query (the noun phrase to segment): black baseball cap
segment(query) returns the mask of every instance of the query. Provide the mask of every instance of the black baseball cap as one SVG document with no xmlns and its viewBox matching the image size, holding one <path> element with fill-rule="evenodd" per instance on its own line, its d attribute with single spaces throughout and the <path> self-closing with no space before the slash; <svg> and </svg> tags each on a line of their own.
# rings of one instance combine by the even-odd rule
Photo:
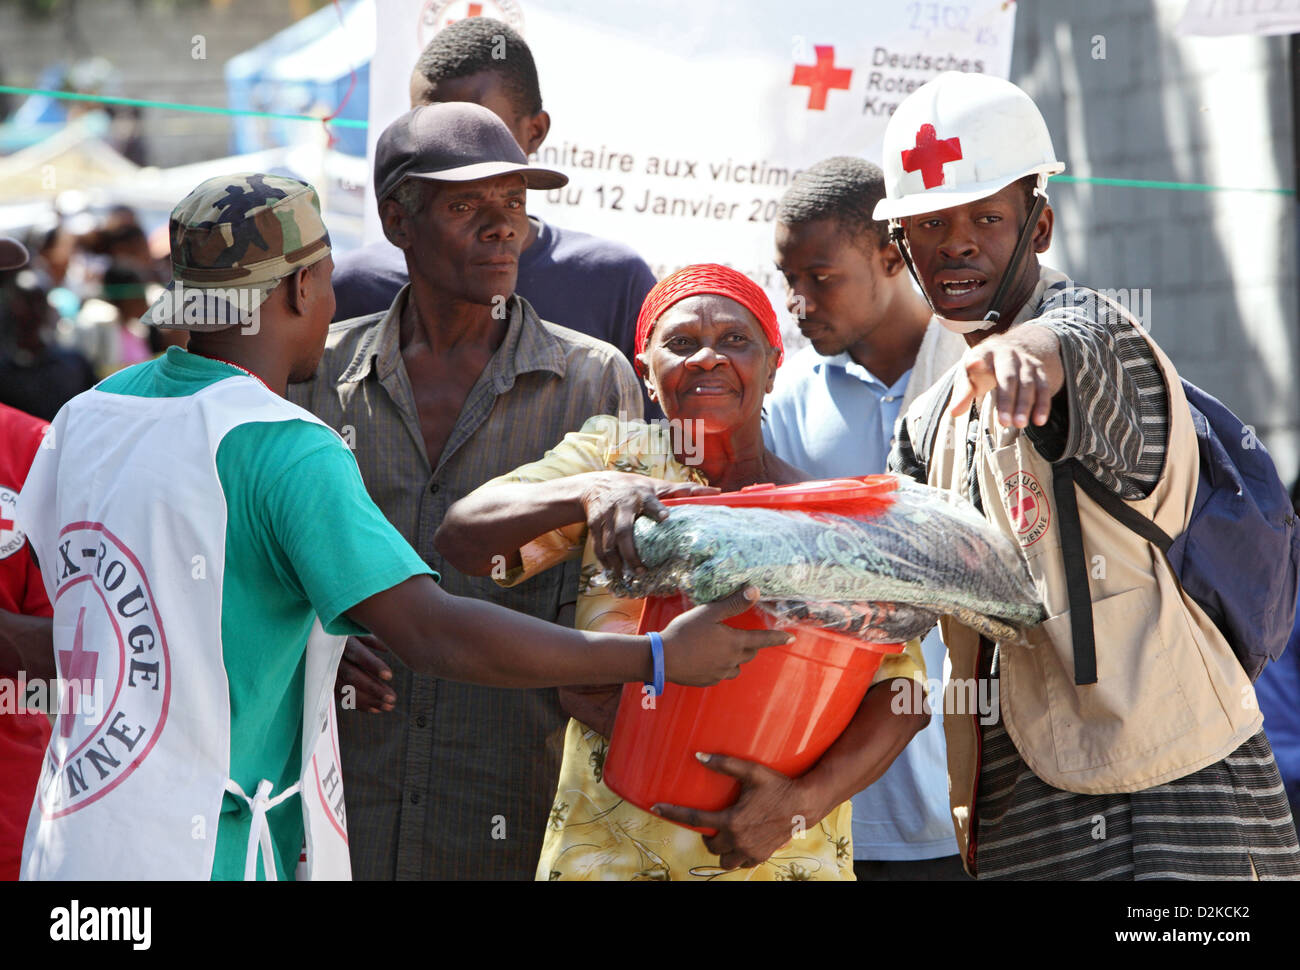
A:
<svg viewBox="0 0 1300 970">
<path fill-rule="evenodd" d="M 375 155 L 375 188 L 377 201 L 382 201 L 408 177 L 435 181 L 466 182 L 515 173 L 523 174 L 529 189 L 552 189 L 567 185 L 568 177 L 561 172 L 532 166 L 504 122 L 491 110 L 470 102 L 444 102 L 416 107 L 390 124 L 379 137 Z"/>
<path fill-rule="evenodd" d="M 21 243 L 10 237 L 0 236 L 0 271 L 15 269 L 25 265 L 29 257 L 27 250 Z"/>
</svg>

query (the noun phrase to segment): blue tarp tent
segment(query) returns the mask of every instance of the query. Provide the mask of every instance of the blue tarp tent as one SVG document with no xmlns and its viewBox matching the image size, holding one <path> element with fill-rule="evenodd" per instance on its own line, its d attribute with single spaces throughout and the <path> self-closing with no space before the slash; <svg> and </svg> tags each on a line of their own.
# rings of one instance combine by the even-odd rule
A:
<svg viewBox="0 0 1300 970">
<path fill-rule="evenodd" d="M 232 109 L 291 114 L 313 114 L 334 111 L 347 94 L 354 69 L 356 84 L 339 118 L 366 120 L 369 103 L 369 66 L 375 47 L 375 10 L 373 0 L 341 0 L 342 13 L 331 4 L 227 62 L 225 69 L 229 105 Z M 312 135 L 309 122 L 234 117 L 232 151 L 239 154 L 295 144 Z M 331 127 L 338 151 L 362 157 L 366 155 L 366 129 Z"/>
<path fill-rule="evenodd" d="M 0 126 L 0 155 L 7 155 L 38 143 L 63 129 L 67 123 L 69 101 L 40 94 L 27 96 Z M 36 85 L 41 90 L 64 90 L 68 80 L 68 64 L 58 62 L 42 70 Z M 95 123 L 99 128 L 99 134 L 107 134 L 108 118 L 102 115 Z M 117 93 L 114 89 L 98 93 Z"/>
</svg>

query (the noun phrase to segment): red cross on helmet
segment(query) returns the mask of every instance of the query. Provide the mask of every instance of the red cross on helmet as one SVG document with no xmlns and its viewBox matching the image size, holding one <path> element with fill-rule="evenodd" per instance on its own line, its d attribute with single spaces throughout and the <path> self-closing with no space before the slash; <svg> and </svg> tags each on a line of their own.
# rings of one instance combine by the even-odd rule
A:
<svg viewBox="0 0 1300 970">
<path fill-rule="evenodd" d="M 983 74 L 944 72 L 912 93 L 899 105 L 887 125 L 884 136 L 882 160 L 886 194 L 873 211 L 877 220 L 896 219 L 965 204 L 993 194 L 1024 176 L 1038 173 L 1042 190 L 1047 176 L 1064 171 L 1064 164 L 1056 159 L 1047 127 L 1033 100 L 1013 83 Z"/>
<path fill-rule="evenodd" d="M 990 329 L 1001 321 L 1004 299 L 1025 255 L 1035 223 L 1046 202 L 1046 178 L 1064 170 L 1064 164 L 1056 159 L 1047 127 L 1033 100 L 1012 82 L 976 73 L 944 72 L 909 95 L 896 109 L 885 130 L 882 160 L 886 196 L 874 208 L 875 220 L 889 219 L 891 237 L 928 302 L 932 302 L 916 272 L 900 219 L 964 205 L 994 194 L 1023 177 L 1037 174 L 1037 196 L 1019 233 L 1017 243 L 982 321 L 954 321 L 938 316 L 945 327 L 959 333 Z"/>
</svg>

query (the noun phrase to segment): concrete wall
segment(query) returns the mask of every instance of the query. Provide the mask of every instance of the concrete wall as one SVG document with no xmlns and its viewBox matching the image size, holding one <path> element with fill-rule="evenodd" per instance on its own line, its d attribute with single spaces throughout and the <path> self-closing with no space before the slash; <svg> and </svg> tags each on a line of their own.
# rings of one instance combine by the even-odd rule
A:
<svg viewBox="0 0 1300 970">
<path fill-rule="evenodd" d="M 281 0 L 226 0 L 222 2 L 156 5 L 148 0 L 79 0 L 51 18 L 29 19 L 15 0 L 0 0 L 0 65 L 6 85 L 34 87 L 43 69 L 57 59 L 72 62 L 89 56 L 104 56 L 120 71 L 120 96 L 213 106 L 226 106 L 226 89 L 222 72 L 225 62 L 295 22 L 309 5 Z M 230 154 L 231 127 L 224 116 L 145 109 L 147 161 L 162 168 Z M 195 35 L 205 37 L 205 59 L 193 58 Z"/>
<path fill-rule="evenodd" d="M 1184 0 L 1037 0 L 1018 5 L 1011 77 L 1039 103 L 1069 175 L 1208 183 L 1221 186 L 1295 188 L 1287 42 L 1285 37 L 1175 38 L 1174 27 L 1185 6 Z M 1300 468 L 1300 398 L 1296 386 L 1300 349 L 1297 309 L 1296 197 L 1252 192 L 1186 192 L 1052 183 L 1051 196 L 1057 215 L 1056 236 L 1045 261 L 1098 288 L 1151 290 L 1148 326 L 1184 376 L 1222 399 L 1257 430 L 1289 487 Z"/>
</svg>

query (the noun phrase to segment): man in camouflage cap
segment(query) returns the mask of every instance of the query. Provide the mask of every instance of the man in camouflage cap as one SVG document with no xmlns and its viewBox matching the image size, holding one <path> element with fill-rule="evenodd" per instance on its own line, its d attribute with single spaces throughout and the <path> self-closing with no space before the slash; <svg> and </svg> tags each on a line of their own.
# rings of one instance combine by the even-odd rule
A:
<svg viewBox="0 0 1300 970">
<path fill-rule="evenodd" d="M 34 463 L 17 512 L 37 557 L 54 607 L 53 648 L 65 676 L 94 678 L 114 707 L 91 716 L 67 704 L 48 750 L 24 843 L 22 879 L 283 878 L 296 872 L 305 839 L 314 843 L 304 875 L 347 877 L 343 821 L 304 783 L 303 750 L 311 751 L 334 677 L 333 635 L 357 624 L 344 615 L 362 600 L 430 572 L 375 510 L 340 437 L 283 398 L 288 384 L 313 373 L 333 309 L 330 248 L 314 189 L 293 179 L 253 173 L 208 179 L 174 208 L 170 223 L 173 282 L 142 318 L 153 325 L 190 331 L 188 346 L 118 372 L 67 403 L 52 422 L 52 447 Z M 63 565 L 57 546 L 82 527 L 107 538 L 104 551 L 134 571 L 130 582 L 114 574 L 108 581 L 141 591 L 130 622 L 97 606 L 102 570 Z M 87 785 L 77 751 L 111 749 L 123 748 Z M 325 502 L 345 518 L 325 537 L 311 523 Z M 178 820 L 198 818 L 203 837 L 186 837 Z M 120 652 L 114 622 L 130 633 L 131 651 Z M 133 732 L 113 733 L 114 718 Z"/>
<path fill-rule="evenodd" d="M 289 384 L 309 378 L 318 363 L 334 304 L 330 278 L 333 266 L 329 236 L 322 219 L 318 195 L 310 185 L 295 178 L 255 173 L 213 177 L 197 186 L 172 210 L 169 225 L 173 279 L 141 319 L 162 329 L 190 331 L 189 352 L 231 364 L 254 375 L 281 396 Z"/>
<path fill-rule="evenodd" d="M 310 185 L 292 178 L 254 173 L 210 178 L 191 192 L 172 212 L 169 224 L 173 280 L 142 319 L 145 323 L 169 329 L 213 331 L 239 326 L 254 332 L 259 328 L 259 311 L 281 280 L 330 256 L 330 240 L 321 216 L 319 199 Z"/>
<path fill-rule="evenodd" d="M 54 611 L 51 643 L 31 646 L 41 657 L 19 656 L 17 669 L 54 657 L 70 690 L 47 750 L 23 845 L 23 879 L 169 879 L 345 878 L 350 874 L 343 784 L 338 765 L 333 689 L 345 635 L 375 634 L 407 665 L 424 674 L 497 686 L 532 687 L 645 679 L 653 673 L 651 646 L 644 637 L 581 634 L 488 604 L 452 597 L 368 496 L 355 460 L 341 436 L 283 397 L 288 383 L 308 379 L 320 359 L 334 305 L 329 248 L 314 191 L 303 183 L 261 174 L 206 181 L 176 209 L 172 219 L 173 301 L 152 319 L 191 330 L 190 345 L 118 372 L 61 408 L 27 478 L 14 518 L 34 549 Z M 750 605 L 739 594 L 676 619 L 663 633 L 668 676 L 680 683 L 711 684 L 784 633 L 733 630 L 718 623 Z M 217 311 L 207 299 L 175 299 L 191 282 L 204 297 L 232 288 L 239 317 L 212 328 Z M 0 671 L 14 652 L 0 639 Z"/>
</svg>

